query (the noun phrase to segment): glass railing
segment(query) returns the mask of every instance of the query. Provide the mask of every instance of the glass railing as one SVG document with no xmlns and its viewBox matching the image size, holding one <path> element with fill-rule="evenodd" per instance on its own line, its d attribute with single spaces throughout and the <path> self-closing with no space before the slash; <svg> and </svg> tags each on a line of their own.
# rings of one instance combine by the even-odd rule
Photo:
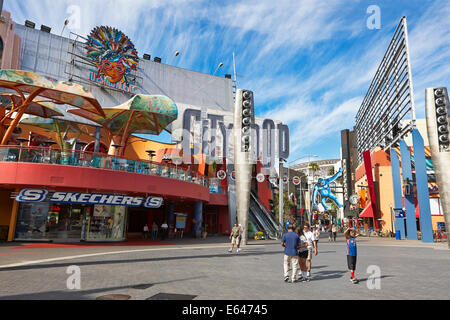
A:
<svg viewBox="0 0 450 320">
<path fill-rule="evenodd" d="M 97 153 L 67 150 L 62 151 L 57 149 L 38 147 L 4 146 L 0 146 L 0 162 L 18 162 L 41 163 L 60 165 L 68 165 L 82 167 L 105 169 L 165 177 L 194 183 L 208 187 L 208 181 L 203 175 L 191 170 L 186 170 L 175 165 L 169 164 L 164 164 L 143 160 L 132 160 L 114 156 Z"/>
</svg>

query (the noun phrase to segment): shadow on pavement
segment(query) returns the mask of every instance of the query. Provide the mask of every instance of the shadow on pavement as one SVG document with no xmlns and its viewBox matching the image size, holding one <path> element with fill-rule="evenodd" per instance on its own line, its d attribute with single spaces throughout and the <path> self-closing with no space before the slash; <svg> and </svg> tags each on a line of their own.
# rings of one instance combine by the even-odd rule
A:
<svg viewBox="0 0 450 320">
<path fill-rule="evenodd" d="M 108 292 L 125 289 L 137 289 L 134 287 L 147 285 L 150 286 L 175 282 L 206 278 L 206 276 L 199 276 L 195 277 L 185 278 L 166 281 L 157 282 L 145 284 L 138 284 L 105 288 L 94 289 L 88 290 L 63 290 L 43 292 L 24 294 L 5 296 L 0 297 L 0 300 L 92 300 L 92 297 L 86 297 L 89 295 L 98 293 L 99 295 Z"/>
<path fill-rule="evenodd" d="M 324 271 L 314 272 L 314 269 L 318 268 L 313 266 L 312 269 L 312 279 L 313 281 L 320 280 L 334 279 L 338 278 L 342 278 L 345 273 L 347 273 L 347 271 L 335 270 Z"/>
<path fill-rule="evenodd" d="M 370 279 L 371 280 L 379 279 L 388 278 L 394 277 L 391 275 L 383 275 L 379 277 L 374 277 Z M 369 280 L 368 278 L 362 278 L 358 280 L 360 280 L 360 282 Z"/>
<path fill-rule="evenodd" d="M 67 267 L 76 264 L 77 266 L 98 265 L 137 263 L 160 261 L 182 260 L 187 259 L 199 259 L 222 258 L 232 258 L 242 256 L 250 256 L 267 255 L 276 254 L 282 256 L 283 252 L 281 251 L 263 252 L 265 251 L 244 251 L 239 253 L 230 253 L 218 254 L 181 256 L 173 257 L 146 258 L 138 259 L 127 259 L 99 261 L 75 262 L 77 263 L 71 262 L 62 263 L 42 264 L 32 265 L 0 268 L 0 272 L 5 271 L 31 270 L 36 269 L 54 268 Z"/>
</svg>

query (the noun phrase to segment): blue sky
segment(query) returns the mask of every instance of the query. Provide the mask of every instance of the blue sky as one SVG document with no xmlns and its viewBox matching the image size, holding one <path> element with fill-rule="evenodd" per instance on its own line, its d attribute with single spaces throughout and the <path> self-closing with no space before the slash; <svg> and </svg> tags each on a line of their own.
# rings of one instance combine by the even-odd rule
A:
<svg viewBox="0 0 450 320">
<path fill-rule="evenodd" d="M 339 158 L 340 142 L 340 130 L 353 127 L 357 111 L 401 17 L 407 16 L 413 80 L 417 117 L 424 118 L 424 92 L 426 87 L 450 85 L 450 2 L 445 0 L 373 1 L 339 0 L 327 1 L 323 0 L 233 1 L 167 0 L 162 1 L 142 0 L 127 1 L 123 0 L 5 0 L 4 9 L 10 11 L 15 21 L 23 23 L 26 19 L 52 27 L 52 33 L 60 34 L 65 19 L 71 17 L 71 22 L 64 32 L 67 36 L 69 29 L 85 36 L 96 25 L 110 25 L 119 28 L 133 40 L 140 55 L 144 53 L 162 57 L 164 63 L 212 74 L 220 61 L 225 64 L 215 75 L 233 74 L 232 53 L 236 53 L 238 87 L 255 91 L 255 107 L 258 116 L 280 120 L 289 125 L 291 141 L 291 161 L 309 154 L 318 155 L 320 159 Z M 381 29 L 367 29 L 366 22 L 370 15 L 366 9 L 371 5 L 380 6 Z M 173 57 L 176 51 L 182 53 L 177 57 Z M 78 15 L 80 21 L 72 21 Z"/>
</svg>

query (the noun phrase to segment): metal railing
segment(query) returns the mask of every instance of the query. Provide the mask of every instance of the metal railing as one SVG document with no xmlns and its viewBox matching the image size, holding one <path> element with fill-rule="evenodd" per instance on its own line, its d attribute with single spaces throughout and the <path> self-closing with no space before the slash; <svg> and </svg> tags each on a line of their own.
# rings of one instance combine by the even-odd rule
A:
<svg viewBox="0 0 450 320">
<path fill-rule="evenodd" d="M 0 162 L 16 162 L 39 163 L 59 165 L 64 165 L 121 171 L 140 174 L 158 176 L 195 183 L 207 187 L 209 182 L 203 175 L 191 170 L 186 170 L 175 165 L 169 164 L 164 164 L 143 160 L 132 160 L 120 157 L 98 153 L 68 150 L 53 149 L 46 147 L 39 147 L 11 146 L 0 146 Z"/>
</svg>

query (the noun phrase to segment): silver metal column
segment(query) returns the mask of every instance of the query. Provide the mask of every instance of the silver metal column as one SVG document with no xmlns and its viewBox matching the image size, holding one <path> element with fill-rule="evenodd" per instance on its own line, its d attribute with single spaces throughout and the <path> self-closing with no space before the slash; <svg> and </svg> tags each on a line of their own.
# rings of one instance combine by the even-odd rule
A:
<svg viewBox="0 0 450 320">
<path fill-rule="evenodd" d="M 255 143 L 251 143 L 251 127 L 254 123 L 253 94 L 251 91 L 238 89 L 236 93 L 234 120 L 234 135 L 235 141 L 234 150 L 235 168 L 236 178 L 235 182 L 236 188 L 236 202 L 238 223 L 241 224 L 244 231 L 241 240 L 241 245 L 246 245 L 248 236 L 248 219 L 250 198 L 252 171 L 252 165 L 250 162 L 250 154 Z M 248 105 L 248 101 L 251 101 L 251 106 Z M 250 109 L 250 114 L 246 113 Z M 248 94 L 252 96 L 249 99 Z"/>
<path fill-rule="evenodd" d="M 425 90 L 426 106 L 426 118 L 428 135 L 431 152 L 436 179 L 438 185 L 441 204 L 444 211 L 444 215 L 446 224 L 446 231 L 449 235 L 450 219 L 450 153 L 449 140 L 450 104 L 447 89 L 443 87 L 438 88 L 428 88 Z M 449 250 L 450 248 L 450 240 L 447 236 Z"/>
</svg>

